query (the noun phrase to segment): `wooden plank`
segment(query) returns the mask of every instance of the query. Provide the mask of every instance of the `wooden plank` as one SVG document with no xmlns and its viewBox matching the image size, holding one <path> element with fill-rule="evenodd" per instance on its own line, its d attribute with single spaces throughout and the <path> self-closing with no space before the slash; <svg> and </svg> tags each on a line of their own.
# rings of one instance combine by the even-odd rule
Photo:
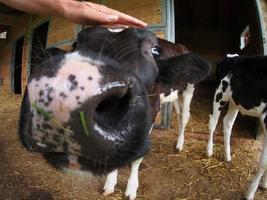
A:
<svg viewBox="0 0 267 200">
<path fill-rule="evenodd" d="M 3 25 L 11 26 L 15 27 L 20 26 L 24 26 L 26 23 L 27 22 L 24 17 L 11 15 L 5 14 L 0 13 L 0 24 Z"/>
<path fill-rule="evenodd" d="M 2 39 L 0 39 L 0 49 L 3 49 L 7 43 L 7 41 Z"/>
<path fill-rule="evenodd" d="M 165 32 L 163 31 L 156 31 L 150 30 L 155 33 L 158 38 L 165 39 Z"/>
<path fill-rule="evenodd" d="M 162 2 L 161 0 L 141 0 L 143 1 L 137 0 L 126 1 L 124 0 L 105 0 L 101 2 L 111 8 L 115 9 L 133 16 L 138 18 L 146 22 L 151 25 L 155 25 L 158 24 L 163 25 L 164 21 L 163 20 L 163 11 L 164 13 Z"/>
</svg>

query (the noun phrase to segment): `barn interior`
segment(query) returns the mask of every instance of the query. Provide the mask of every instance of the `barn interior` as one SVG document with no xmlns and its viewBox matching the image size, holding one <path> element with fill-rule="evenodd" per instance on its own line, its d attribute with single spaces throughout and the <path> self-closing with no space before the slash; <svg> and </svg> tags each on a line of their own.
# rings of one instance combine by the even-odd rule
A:
<svg viewBox="0 0 267 200">
<path fill-rule="evenodd" d="M 254 130 L 254 122 L 251 118 L 239 116 L 235 124 L 233 133 L 234 137 L 249 137 L 249 139 L 232 138 L 232 144 L 239 143 L 232 148 L 232 163 L 224 162 L 223 153 L 222 137 L 215 136 L 215 143 L 214 156 L 209 158 L 205 155 L 208 118 L 211 106 L 215 84 L 215 65 L 218 60 L 227 53 L 254 54 L 261 54 L 262 50 L 259 29 L 259 24 L 257 20 L 255 5 L 250 5 L 251 0 L 207 0 L 203 1 L 185 0 L 174 0 L 176 17 L 176 42 L 184 44 L 191 50 L 207 58 L 213 65 L 212 73 L 205 82 L 199 85 L 196 89 L 191 108 L 191 118 L 186 128 L 186 138 L 183 152 L 175 153 L 174 147 L 177 136 L 178 125 L 174 116 L 171 130 L 155 129 L 152 134 L 152 142 L 151 151 L 144 159 L 139 171 L 140 183 L 137 199 L 151 200 L 174 199 L 186 199 L 190 200 L 201 199 L 242 199 L 258 168 L 257 162 L 259 158 L 259 145 L 254 145 L 259 141 L 251 142 L 254 137 L 247 134 Z M 76 175 L 63 173 L 47 164 L 41 156 L 25 150 L 17 139 L 19 112 L 22 96 L 0 91 L 0 157 L 1 161 L 0 170 L 0 199 L 22 199 L 33 200 L 40 199 L 51 200 L 55 199 L 62 200 L 86 200 L 90 199 L 107 200 L 119 200 L 123 198 L 129 176 L 130 169 L 126 167 L 120 170 L 118 182 L 114 193 L 107 198 L 100 194 L 105 182 L 105 176 L 94 179 L 85 174 Z M 248 24 L 250 28 L 250 39 L 242 50 L 240 50 L 240 35 L 246 28 Z M 15 12 L 11 9 L 6 10 L 5 6 L 0 7 L 0 12 L 11 14 L 16 17 L 12 24 L 22 23 L 21 12 Z M 46 34 L 46 24 L 35 32 L 35 45 L 42 44 L 44 40 L 40 33 Z M 16 53 L 18 70 L 16 74 L 17 93 L 20 93 L 20 54 Z M 263 190 L 258 190 L 255 199 L 267 199 L 267 193 Z M 16 45 L 17 49 L 18 53 L 24 38 L 20 37 Z M 0 25 L 0 30 L 4 31 L 11 27 Z M 221 134 L 222 124 L 220 123 L 217 129 L 217 133 Z M 5 40 L 0 40 L 0 49 L 6 44 Z M 30 54 L 31 59 L 35 57 Z"/>
<path fill-rule="evenodd" d="M 193 110 L 195 104 L 203 101 L 206 104 L 210 105 L 209 109 L 204 108 L 199 111 L 200 113 L 204 112 L 206 117 L 208 118 L 212 103 L 215 86 L 216 63 L 227 54 L 252 55 L 258 55 L 263 54 L 263 50 L 261 32 L 257 8 L 255 1 L 245 0 L 207 0 L 203 1 L 183 0 L 175 0 L 175 33 L 176 43 L 184 44 L 190 50 L 206 58 L 212 64 L 212 68 L 209 78 L 196 89 L 191 110 Z M 237 122 L 238 126 L 245 126 L 241 129 L 248 130 L 249 134 L 245 133 L 241 133 L 241 137 L 256 137 L 258 132 L 256 119 L 242 116 L 239 115 Z M 204 132 L 200 130 L 194 130 L 197 132 Z"/>
<path fill-rule="evenodd" d="M 8 43 L 7 33 L 10 28 L 15 26 L 18 24 L 23 24 L 26 20 L 21 17 L 23 14 L 23 12 L 14 9 L 9 7 L 2 4 L 0 4 L 0 19 L 1 17 L 0 24 L 0 50 L 4 48 Z M 20 36 L 14 44 L 14 49 L 13 53 L 14 57 L 12 73 L 10 77 L 12 81 L 12 92 L 15 94 L 21 94 L 21 84 L 22 62 L 22 53 L 24 38 L 23 36 Z M 0 77 L 0 86 L 4 85 L 3 84 L 3 77 Z M 11 17 L 6 17 L 8 16 L 13 16 Z M 7 23 L 4 22 L 7 21 Z"/>
</svg>

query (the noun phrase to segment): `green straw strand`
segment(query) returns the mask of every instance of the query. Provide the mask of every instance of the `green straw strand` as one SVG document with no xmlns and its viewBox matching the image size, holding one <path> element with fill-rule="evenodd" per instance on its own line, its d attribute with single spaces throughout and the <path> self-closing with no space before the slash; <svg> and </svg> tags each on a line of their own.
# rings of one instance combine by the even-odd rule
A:
<svg viewBox="0 0 267 200">
<path fill-rule="evenodd" d="M 85 116 L 83 111 L 80 112 L 80 117 L 83 128 L 86 135 L 89 135 L 89 133 L 86 123 Z"/>
</svg>

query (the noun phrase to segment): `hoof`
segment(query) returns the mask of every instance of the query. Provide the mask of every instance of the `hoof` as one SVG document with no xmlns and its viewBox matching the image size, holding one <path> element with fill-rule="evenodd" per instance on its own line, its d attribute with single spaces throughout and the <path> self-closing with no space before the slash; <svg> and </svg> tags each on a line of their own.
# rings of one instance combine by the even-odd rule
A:
<svg viewBox="0 0 267 200">
<path fill-rule="evenodd" d="M 259 187 L 259 190 L 264 191 L 266 191 L 267 189 L 267 187 L 262 185 L 259 185 L 258 189 Z"/>
<path fill-rule="evenodd" d="M 108 196 L 114 193 L 114 190 L 110 190 L 100 189 L 99 193 L 104 196 Z"/>
<path fill-rule="evenodd" d="M 130 197 L 128 196 L 124 196 L 124 200 L 130 200 Z"/>
<path fill-rule="evenodd" d="M 176 146 L 176 151 L 175 149 L 176 153 L 183 151 L 181 150 L 183 150 L 183 146 Z"/>
<path fill-rule="evenodd" d="M 211 151 L 207 151 L 206 153 L 207 157 L 212 157 L 213 156 L 213 152 Z"/>
<path fill-rule="evenodd" d="M 128 196 L 124 196 L 124 200 L 135 200 L 135 197 L 133 198 L 130 197 L 130 195 L 126 195 Z"/>
<path fill-rule="evenodd" d="M 177 154 L 181 152 L 182 150 L 179 149 L 175 147 L 174 152 L 175 153 Z"/>
<path fill-rule="evenodd" d="M 224 159 L 226 162 L 230 162 L 231 161 L 231 157 L 227 157 Z"/>
</svg>

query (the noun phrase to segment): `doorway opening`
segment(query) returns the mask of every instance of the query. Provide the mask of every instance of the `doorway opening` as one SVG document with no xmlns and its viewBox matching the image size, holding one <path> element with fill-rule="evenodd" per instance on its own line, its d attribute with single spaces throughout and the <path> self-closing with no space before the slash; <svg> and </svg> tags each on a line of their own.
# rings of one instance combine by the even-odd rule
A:
<svg viewBox="0 0 267 200">
<path fill-rule="evenodd" d="M 45 53 L 47 38 L 49 23 L 50 22 L 47 22 L 43 24 L 34 29 L 32 39 L 31 58 L 30 63 L 31 68 L 30 71 L 32 71 L 32 68 L 37 65 L 38 65 L 43 61 Z"/>
<path fill-rule="evenodd" d="M 22 58 L 23 48 L 24 38 L 23 36 L 17 40 L 15 44 L 15 53 L 14 57 L 13 74 L 13 92 L 16 94 L 21 94 L 22 90 L 22 84 L 21 86 L 22 78 Z"/>
<path fill-rule="evenodd" d="M 263 55 L 263 42 L 259 14 L 256 1 L 246 0 L 207 0 L 203 1 L 185 0 L 174 0 L 175 20 L 175 42 L 183 44 L 191 51 L 205 58 L 211 63 L 212 67 L 211 73 L 204 83 L 201 83 L 196 90 L 194 96 L 191 108 L 193 112 L 195 108 L 198 115 L 203 115 L 203 121 L 207 123 L 212 106 L 213 97 L 215 89 L 216 73 L 216 63 L 227 54 L 252 55 Z M 245 132 L 239 136 L 241 137 L 251 137 L 251 132 L 255 137 L 257 130 L 257 125 L 256 120 L 249 117 L 240 115 L 237 119 L 234 128 L 233 133 L 238 129 L 239 132 Z M 208 133 L 206 123 L 203 129 L 203 125 L 199 125 L 200 129 L 194 130 L 197 132 L 203 132 Z M 222 129 L 222 124 L 218 124 L 218 129 L 220 133 Z M 224 116 L 225 112 L 221 114 Z"/>
</svg>

